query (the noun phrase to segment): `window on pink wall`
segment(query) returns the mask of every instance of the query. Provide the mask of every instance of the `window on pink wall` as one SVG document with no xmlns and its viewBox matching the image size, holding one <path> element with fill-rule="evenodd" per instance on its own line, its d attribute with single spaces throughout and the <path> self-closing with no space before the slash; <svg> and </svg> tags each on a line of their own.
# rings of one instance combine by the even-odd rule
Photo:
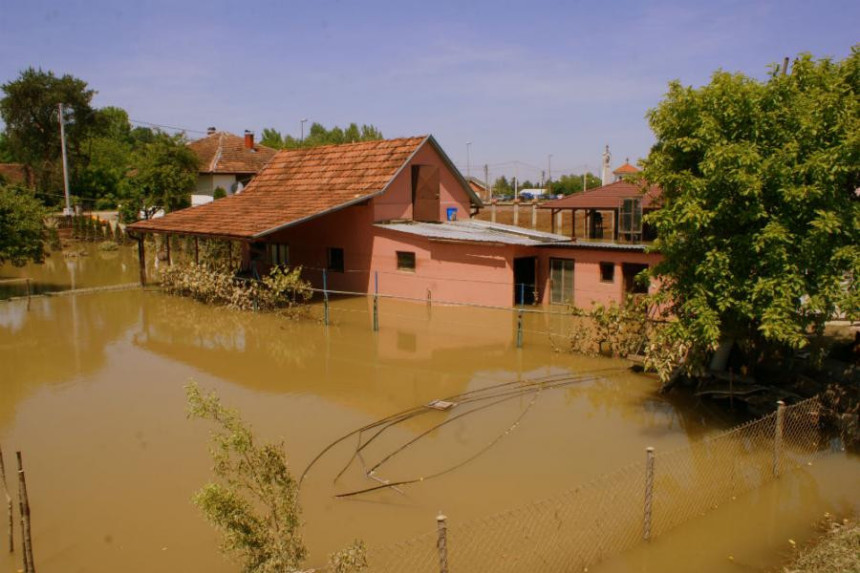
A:
<svg viewBox="0 0 860 573">
<path fill-rule="evenodd" d="M 610 283 L 614 283 L 615 271 L 615 264 L 611 262 L 600 262 L 600 278 L 601 282 Z"/>
<path fill-rule="evenodd" d="M 574 269 L 575 261 L 572 259 L 550 258 L 550 300 L 551 304 L 569 304 L 573 303 L 574 297 Z"/>
<path fill-rule="evenodd" d="M 397 260 L 397 269 L 400 271 L 415 272 L 416 266 L 416 259 L 415 252 L 398 251 L 396 252 Z"/>
</svg>

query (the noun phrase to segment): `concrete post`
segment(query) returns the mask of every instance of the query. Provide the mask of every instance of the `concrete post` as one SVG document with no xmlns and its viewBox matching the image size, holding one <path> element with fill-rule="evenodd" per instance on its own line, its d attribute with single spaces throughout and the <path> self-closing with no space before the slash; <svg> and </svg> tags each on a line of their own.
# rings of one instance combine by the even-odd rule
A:
<svg viewBox="0 0 860 573">
<path fill-rule="evenodd" d="M 644 520 L 643 525 L 643 539 L 648 542 L 651 538 L 652 520 L 652 504 L 653 492 L 654 470 L 654 447 L 646 447 L 646 469 L 645 492 Z"/>
<path fill-rule="evenodd" d="M 556 233 L 563 234 L 563 210 L 558 210 L 555 216 L 556 218 L 556 223 L 555 225 L 556 229 Z"/>
<path fill-rule="evenodd" d="M 520 200 L 516 197 L 513 202 L 513 225 L 518 227 L 519 221 L 519 208 Z"/>
<path fill-rule="evenodd" d="M 532 199 L 531 221 L 531 225 L 533 229 L 537 229 L 537 207 L 538 203 L 537 199 Z"/>
<path fill-rule="evenodd" d="M 448 564 L 447 537 L 447 517 L 440 512 L 437 516 L 437 531 L 438 535 L 437 540 L 437 548 L 439 556 L 439 567 L 440 573 L 449 573 Z"/>
<path fill-rule="evenodd" d="M 497 201 L 496 199 L 492 199 L 491 204 L 491 221 L 492 223 L 496 223 L 496 219 L 497 215 L 496 216 L 497 206 Z"/>
<path fill-rule="evenodd" d="M 784 421 L 785 403 L 781 400 L 777 402 L 777 406 L 775 430 L 774 438 L 773 461 L 773 477 L 778 477 L 781 471 L 781 461 Z"/>
</svg>

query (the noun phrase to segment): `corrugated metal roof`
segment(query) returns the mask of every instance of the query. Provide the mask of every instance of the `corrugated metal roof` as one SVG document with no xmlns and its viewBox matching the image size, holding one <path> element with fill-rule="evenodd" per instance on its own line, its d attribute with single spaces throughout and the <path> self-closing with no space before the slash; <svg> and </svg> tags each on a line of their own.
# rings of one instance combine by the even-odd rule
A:
<svg viewBox="0 0 860 573">
<path fill-rule="evenodd" d="M 551 245 L 544 246 L 555 246 L 567 248 L 582 249 L 600 249 L 611 250 L 634 251 L 644 252 L 651 244 L 637 243 L 628 243 L 604 241 L 591 241 L 578 238 L 577 240 L 568 243 Z"/>
<path fill-rule="evenodd" d="M 439 223 L 411 222 L 397 222 L 381 223 L 374 225 L 379 228 L 420 236 L 434 240 L 498 243 L 525 246 L 532 246 L 565 243 L 571 240 L 566 236 L 476 220 L 465 220 Z"/>
</svg>

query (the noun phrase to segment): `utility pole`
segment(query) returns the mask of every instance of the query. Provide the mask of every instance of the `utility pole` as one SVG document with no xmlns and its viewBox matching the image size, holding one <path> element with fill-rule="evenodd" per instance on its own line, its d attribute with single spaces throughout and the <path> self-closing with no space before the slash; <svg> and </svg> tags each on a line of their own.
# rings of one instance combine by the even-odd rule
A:
<svg viewBox="0 0 860 573">
<path fill-rule="evenodd" d="M 60 130 L 62 157 L 64 181 L 65 207 L 64 212 L 65 216 L 72 216 L 70 197 L 68 171 L 66 145 L 64 127 L 64 107 L 63 103 L 58 103 L 58 117 L 60 126 Z"/>
<path fill-rule="evenodd" d="M 546 172 L 542 170 L 541 172 L 540 183 L 539 188 L 544 189 L 545 178 Z"/>
<path fill-rule="evenodd" d="M 472 142 L 468 141 L 466 142 L 467 158 L 467 180 L 470 176 L 470 149 Z"/>
<path fill-rule="evenodd" d="M 493 197 L 493 192 L 492 187 L 489 180 L 489 171 L 488 166 L 486 163 L 484 166 L 484 180 L 488 190 L 488 197 L 491 201 Z"/>
<path fill-rule="evenodd" d="M 304 124 L 308 121 L 307 118 L 305 118 L 300 120 L 300 124 L 301 136 L 300 143 L 303 147 L 304 133 Z"/>
</svg>

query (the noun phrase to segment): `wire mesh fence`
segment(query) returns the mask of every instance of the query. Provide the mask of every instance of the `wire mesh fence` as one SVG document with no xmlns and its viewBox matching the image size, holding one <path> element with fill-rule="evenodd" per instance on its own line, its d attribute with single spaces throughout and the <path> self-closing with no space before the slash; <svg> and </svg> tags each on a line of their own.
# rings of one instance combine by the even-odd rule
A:
<svg viewBox="0 0 860 573">
<path fill-rule="evenodd" d="M 400 572 L 513 572 L 526 571 L 559 572 L 580 571 L 610 556 L 665 533 L 775 479 L 781 475 L 809 462 L 822 450 L 818 397 L 789 406 L 781 405 L 777 411 L 767 416 L 676 450 L 665 452 L 646 452 L 641 460 L 568 491 L 509 511 L 463 523 L 444 523 L 444 530 L 425 534 L 398 544 L 368 549 L 370 571 L 375 573 Z"/>
</svg>

